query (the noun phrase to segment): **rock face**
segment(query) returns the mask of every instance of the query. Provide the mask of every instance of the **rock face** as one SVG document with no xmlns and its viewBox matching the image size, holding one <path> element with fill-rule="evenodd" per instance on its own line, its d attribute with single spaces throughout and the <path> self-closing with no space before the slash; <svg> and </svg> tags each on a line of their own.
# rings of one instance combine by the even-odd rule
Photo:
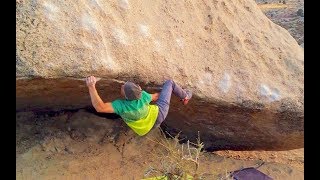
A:
<svg viewBox="0 0 320 180">
<path fill-rule="evenodd" d="M 283 150 L 303 147 L 303 136 L 304 112 L 303 108 L 304 58 L 303 50 L 287 31 L 269 20 L 259 9 L 253 0 L 209 1 L 130 1 L 126 0 L 112 1 L 95 0 L 87 1 L 26 1 L 17 2 L 16 17 L 17 50 L 16 55 L 16 96 L 17 110 L 37 108 L 79 108 L 91 104 L 83 78 L 89 75 L 94 75 L 102 78 L 97 84 L 98 90 L 105 101 L 110 101 L 120 96 L 119 90 L 121 81 L 133 80 L 150 92 L 154 91 L 152 87 L 161 85 L 165 79 L 172 78 L 179 84 L 193 90 L 195 98 L 186 106 L 181 106 L 177 99 L 173 98 L 166 124 L 171 132 L 183 131 L 182 135 L 193 139 L 199 130 L 206 147 L 213 149 L 264 149 Z"/>
</svg>

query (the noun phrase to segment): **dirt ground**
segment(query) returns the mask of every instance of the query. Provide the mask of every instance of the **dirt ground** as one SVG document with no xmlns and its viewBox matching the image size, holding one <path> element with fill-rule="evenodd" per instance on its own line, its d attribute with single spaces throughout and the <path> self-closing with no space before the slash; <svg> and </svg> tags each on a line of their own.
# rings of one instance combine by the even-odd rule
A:
<svg viewBox="0 0 320 180">
<path fill-rule="evenodd" d="M 140 179 L 156 175 L 147 173 L 150 168 L 161 168 L 164 163 L 159 161 L 159 157 L 164 150 L 164 147 L 154 141 L 165 138 L 159 134 L 158 128 L 151 132 L 146 136 L 142 137 L 136 136 L 118 117 L 104 116 L 92 113 L 89 109 L 82 109 L 75 111 L 43 112 L 36 111 L 22 112 L 16 112 L 16 179 Z M 231 151 L 203 152 L 200 157 L 199 161 L 200 165 L 198 171 L 206 179 L 217 179 L 217 177 L 221 177 L 231 171 L 246 167 L 256 167 L 264 162 L 262 166 L 258 168 L 261 171 L 275 179 L 304 179 L 304 170 L 303 166 L 304 162 L 303 149 L 279 152 L 253 151 Z M 175 143 L 172 139 L 168 143 Z"/>
</svg>

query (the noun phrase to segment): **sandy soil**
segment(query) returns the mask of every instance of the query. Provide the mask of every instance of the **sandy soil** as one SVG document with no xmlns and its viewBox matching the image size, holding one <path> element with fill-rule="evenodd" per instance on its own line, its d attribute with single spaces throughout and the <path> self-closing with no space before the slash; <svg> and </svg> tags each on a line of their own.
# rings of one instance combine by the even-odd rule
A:
<svg viewBox="0 0 320 180">
<path fill-rule="evenodd" d="M 288 151 L 228 151 L 230 150 L 224 151 L 219 151 L 215 152 L 215 154 L 226 157 L 243 160 L 250 160 L 257 159 L 261 160 L 265 162 L 275 162 L 289 165 L 297 168 L 303 171 L 304 165 L 304 148 L 299 148 L 301 149 L 296 149 Z"/>
<path fill-rule="evenodd" d="M 164 164 L 158 159 L 165 150 L 164 147 L 154 141 L 165 139 L 161 136 L 156 129 L 144 137 L 138 137 L 130 130 L 116 117 L 96 115 L 88 110 L 80 110 L 76 112 L 71 111 L 51 112 L 16 112 L 16 179 L 141 179 L 145 177 L 157 175 L 147 173 L 150 167 L 161 168 Z M 198 172 L 208 179 L 213 179 L 224 176 L 227 172 L 246 167 L 255 167 L 264 162 L 266 162 L 258 169 L 275 179 L 304 179 L 304 171 L 303 167 L 304 161 L 302 148 L 297 150 L 278 152 L 233 151 L 203 152 L 199 159 L 200 164 Z M 173 139 L 166 142 L 174 143 Z"/>
</svg>

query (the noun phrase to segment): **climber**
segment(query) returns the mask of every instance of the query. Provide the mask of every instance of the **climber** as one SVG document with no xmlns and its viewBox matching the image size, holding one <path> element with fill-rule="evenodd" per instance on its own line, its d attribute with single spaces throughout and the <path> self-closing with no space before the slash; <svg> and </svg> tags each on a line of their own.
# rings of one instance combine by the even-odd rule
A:
<svg viewBox="0 0 320 180">
<path fill-rule="evenodd" d="M 121 86 L 121 95 L 125 98 L 115 100 L 111 102 L 103 102 L 98 93 L 95 87 L 97 81 L 94 76 L 86 77 L 86 83 L 88 87 L 91 100 L 93 106 L 97 112 L 104 113 L 114 113 L 118 114 L 131 129 L 136 133 L 141 136 L 145 135 L 153 128 L 159 127 L 161 123 L 165 120 L 169 110 L 170 101 L 172 92 L 181 99 L 182 103 L 185 105 L 187 104 L 192 96 L 192 92 L 188 90 L 184 90 L 180 87 L 172 80 L 166 80 L 160 93 L 150 94 L 143 90 L 142 90 L 140 86 L 128 81 Z M 152 100 L 156 104 L 149 104 Z"/>
</svg>

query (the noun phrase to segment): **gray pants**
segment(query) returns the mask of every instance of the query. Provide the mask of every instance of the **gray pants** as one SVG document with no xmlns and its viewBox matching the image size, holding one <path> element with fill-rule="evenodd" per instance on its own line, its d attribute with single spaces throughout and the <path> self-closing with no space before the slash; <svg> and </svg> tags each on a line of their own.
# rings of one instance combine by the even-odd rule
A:
<svg viewBox="0 0 320 180">
<path fill-rule="evenodd" d="M 185 91 L 172 80 L 166 80 L 160 93 L 158 100 L 157 99 L 156 104 L 159 108 L 159 111 L 158 116 L 155 123 L 154 128 L 159 127 L 161 124 L 165 119 L 168 114 L 172 92 L 181 99 L 184 99 L 187 95 Z"/>
</svg>

